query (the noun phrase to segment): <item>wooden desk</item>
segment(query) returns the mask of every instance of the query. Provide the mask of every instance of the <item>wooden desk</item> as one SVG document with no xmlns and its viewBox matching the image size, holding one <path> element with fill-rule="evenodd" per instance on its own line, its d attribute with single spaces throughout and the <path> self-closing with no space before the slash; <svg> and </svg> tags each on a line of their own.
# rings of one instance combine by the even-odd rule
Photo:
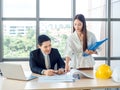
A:
<svg viewBox="0 0 120 90">
<path fill-rule="evenodd" d="M 39 82 L 39 79 L 38 78 L 30 81 L 21 81 L 8 79 L 1 77 L 0 78 L 0 90 L 76 90 L 85 89 L 89 89 L 93 88 L 91 89 L 102 88 L 120 88 L 120 83 L 116 83 L 111 80 L 113 79 L 102 80 L 94 78 L 94 79 L 81 78 L 81 79 L 74 82 L 69 82 L 53 83 L 43 83 Z"/>
</svg>

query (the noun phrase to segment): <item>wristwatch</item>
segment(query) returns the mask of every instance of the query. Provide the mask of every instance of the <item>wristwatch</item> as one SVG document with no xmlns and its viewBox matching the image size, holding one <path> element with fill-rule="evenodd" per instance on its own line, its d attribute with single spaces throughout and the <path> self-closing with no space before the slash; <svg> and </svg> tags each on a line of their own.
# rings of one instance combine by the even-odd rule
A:
<svg viewBox="0 0 120 90">
<path fill-rule="evenodd" d="M 43 70 L 42 69 L 41 74 L 44 75 L 45 70 Z"/>
</svg>

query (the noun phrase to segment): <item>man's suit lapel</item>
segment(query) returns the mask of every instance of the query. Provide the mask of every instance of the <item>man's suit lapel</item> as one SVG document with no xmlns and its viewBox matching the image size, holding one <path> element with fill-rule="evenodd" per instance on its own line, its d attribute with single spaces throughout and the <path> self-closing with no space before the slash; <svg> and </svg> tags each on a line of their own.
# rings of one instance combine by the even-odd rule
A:
<svg viewBox="0 0 120 90">
<path fill-rule="evenodd" d="M 54 62 L 54 56 L 52 55 L 54 55 L 52 50 L 51 48 L 51 53 L 49 55 L 51 67 L 52 69 L 54 65 L 55 60 Z"/>
<path fill-rule="evenodd" d="M 44 56 L 42 52 L 41 51 L 40 49 L 39 51 L 39 56 L 40 64 L 42 64 L 46 69 L 45 63 Z"/>
</svg>

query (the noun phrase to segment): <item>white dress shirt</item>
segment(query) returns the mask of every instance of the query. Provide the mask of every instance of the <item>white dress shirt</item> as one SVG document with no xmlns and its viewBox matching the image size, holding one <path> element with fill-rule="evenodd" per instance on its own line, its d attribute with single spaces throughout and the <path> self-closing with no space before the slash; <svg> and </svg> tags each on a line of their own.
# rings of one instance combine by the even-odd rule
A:
<svg viewBox="0 0 120 90">
<path fill-rule="evenodd" d="M 47 69 L 51 68 L 50 67 L 50 62 L 49 55 L 44 55 L 45 59 L 45 64 Z"/>
<path fill-rule="evenodd" d="M 65 57 L 70 57 L 71 59 L 70 67 L 74 68 L 87 67 L 93 67 L 93 66 L 95 63 L 94 58 L 90 55 L 85 57 L 81 54 L 83 54 L 83 48 L 82 43 L 84 43 L 80 41 L 76 31 L 75 32 L 71 34 L 67 40 L 66 46 L 65 49 Z M 88 46 L 93 44 L 97 41 L 95 35 L 91 32 L 88 31 L 87 34 L 88 43 L 87 41 L 88 45 Z M 99 51 L 98 49 L 97 52 Z"/>
</svg>

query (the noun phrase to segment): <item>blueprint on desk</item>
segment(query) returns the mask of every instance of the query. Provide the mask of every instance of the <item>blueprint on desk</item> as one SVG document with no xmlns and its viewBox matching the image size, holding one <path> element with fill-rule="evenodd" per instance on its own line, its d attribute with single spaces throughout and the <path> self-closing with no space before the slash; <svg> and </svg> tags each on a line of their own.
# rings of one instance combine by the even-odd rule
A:
<svg viewBox="0 0 120 90">
<path fill-rule="evenodd" d="M 59 75 L 49 76 L 40 76 L 38 80 L 38 82 L 74 82 L 76 80 L 74 78 L 69 75 L 65 74 L 61 74 L 63 75 Z"/>
</svg>

